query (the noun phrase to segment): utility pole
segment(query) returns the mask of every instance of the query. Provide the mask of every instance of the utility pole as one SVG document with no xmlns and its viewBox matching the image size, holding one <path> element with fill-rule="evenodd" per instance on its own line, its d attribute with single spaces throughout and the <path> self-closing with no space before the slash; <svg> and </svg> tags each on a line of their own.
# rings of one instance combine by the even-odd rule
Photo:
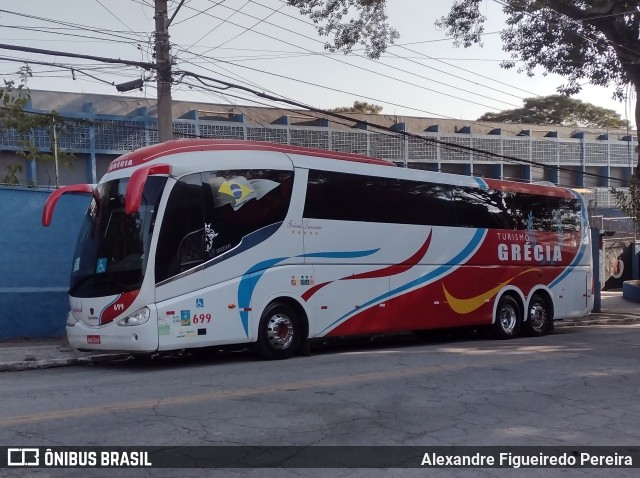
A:
<svg viewBox="0 0 640 478">
<path fill-rule="evenodd" d="M 172 126 L 171 64 L 169 36 L 168 31 L 169 26 L 167 0 L 155 0 L 155 49 L 157 69 L 157 103 L 158 133 L 159 143 L 172 139 L 173 135 Z"/>
<path fill-rule="evenodd" d="M 59 169 L 58 154 L 57 128 L 55 120 L 55 117 L 52 117 L 53 137 L 53 150 L 54 154 L 55 172 L 56 188 L 60 187 Z"/>
</svg>

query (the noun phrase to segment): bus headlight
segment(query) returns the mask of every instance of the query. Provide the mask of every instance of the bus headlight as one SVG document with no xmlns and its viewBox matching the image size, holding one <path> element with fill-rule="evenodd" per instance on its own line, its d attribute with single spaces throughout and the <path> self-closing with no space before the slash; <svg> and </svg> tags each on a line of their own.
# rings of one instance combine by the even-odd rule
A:
<svg viewBox="0 0 640 478">
<path fill-rule="evenodd" d="M 78 321 L 73 315 L 71 311 L 70 310 L 67 316 L 66 322 L 66 326 L 68 327 L 73 327 Z"/>
<path fill-rule="evenodd" d="M 150 311 L 147 307 L 143 307 L 143 308 L 128 316 L 121 319 L 117 321 L 117 326 L 132 326 L 141 325 L 145 323 L 149 320 L 150 315 Z"/>
</svg>

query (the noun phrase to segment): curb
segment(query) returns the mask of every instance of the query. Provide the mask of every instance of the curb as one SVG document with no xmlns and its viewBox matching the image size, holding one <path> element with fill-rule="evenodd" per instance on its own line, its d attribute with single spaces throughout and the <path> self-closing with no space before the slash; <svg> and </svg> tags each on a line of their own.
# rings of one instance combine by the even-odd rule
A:
<svg viewBox="0 0 640 478">
<path fill-rule="evenodd" d="M 602 314 L 602 317 L 591 317 L 579 319 L 567 319 L 556 322 L 554 327 L 574 327 L 581 326 L 604 325 L 625 325 L 640 324 L 640 317 L 626 317 L 620 318 L 618 314 L 611 316 L 607 314 Z"/>
<path fill-rule="evenodd" d="M 13 362 L 0 362 L 0 372 L 33 370 L 80 365 L 88 365 L 96 363 L 104 363 L 121 360 L 127 360 L 133 356 L 129 353 L 103 353 L 76 357 L 41 359 L 40 360 L 29 357 L 27 359 Z M 555 328 L 562 328 L 592 326 L 621 325 L 627 325 L 640 324 L 640 315 L 627 315 L 622 317 L 618 313 L 601 312 L 584 317 L 573 319 L 566 319 L 555 322 Z"/>
<path fill-rule="evenodd" d="M 96 363 L 102 363 L 111 361 L 127 359 L 131 357 L 131 354 L 101 354 L 82 357 L 74 357 L 63 359 L 28 360 L 13 362 L 0 362 L 0 372 L 30 370 L 43 369 L 68 366 Z"/>
</svg>

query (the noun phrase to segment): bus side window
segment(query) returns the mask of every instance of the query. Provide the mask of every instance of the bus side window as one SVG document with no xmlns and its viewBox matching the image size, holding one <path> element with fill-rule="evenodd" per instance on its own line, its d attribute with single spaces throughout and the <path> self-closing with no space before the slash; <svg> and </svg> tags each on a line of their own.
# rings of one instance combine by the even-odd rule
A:
<svg viewBox="0 0 640 478">
<path fill-rule="evenodd" d="M 290 171 L 259 170 L 224 170 L 204 172 L 202 176 L 203 182 L 205 242 L 205 261 L 214 258 L 238 245 L 244 237 L 266 226 L 283 221 L 289 208 L 294 174 Z"/>
<path fill-rule="evenodd" d="M 182 238 L 178 251 L 178 259 L 180 272 L 187 270 L 203 262 L 204 257 L 203 254 L 204 228 L 200 229 L 189 233 Z"/>
<path fill-rule="evenodd" d="M 158 241 L 155 268 L 156 282 L 160 282 L 202 263 L 204 259 L 204 231 L 203 190 L 200 174 L 193 174 L 180 179 L 174 186 L 171 192 L 167 203 Z"/>
<path fill-rule="evenodd" d="M 564 233 L 574 233 L 580 231 L 581 217 L 581 212 L 580 201 L 576 199 L 558 198 L 552 198 L 553 217 L 554 219 L 553 232 Z"/>
<path fill-rule="evenodd" d="M 546 232 L 553 230 L 554 223 L 553 212 L 550 206 L 550 197 L 530 194 L 520 194 L 514 197 L 513 208 L 517 229 L 524 230 Z"/>
<path fill-rule="evenodd" d="M 462 227 L 468 227 L 494 229 L 501 229 L 512 230 L 516 228 L 507 201 L 507 195 L 501 191 L 487 190 L 471 187 L 458 186 L 454 190 L 454 197 L 456 201 L 456 212 L 458 216 L 458 225 Z"/>
</svg>

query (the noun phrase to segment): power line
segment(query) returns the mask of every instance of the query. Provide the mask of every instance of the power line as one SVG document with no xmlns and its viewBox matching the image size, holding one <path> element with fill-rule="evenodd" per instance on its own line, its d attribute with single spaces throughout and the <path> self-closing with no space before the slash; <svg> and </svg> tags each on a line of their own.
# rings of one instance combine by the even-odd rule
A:
<svg viewBox="0 0 640 478">
<path fill-rule="evenodd" d="M 102 41 L 122 43 L 124 37 L 116 35 L 119 39 L 104 38 L 93 36 L 70 33 L 66 32 L 56 31 L 51 31 L 52 29 L 44 27 L 40 28 L 36 27 L 25 26 L 9 25 L 0 25 L 0 28 L 13 29 L 23 31 L 28 31 L 44 33 L 69 37 L 91 39 Z M 126 43 L 137 43 L 140 41 L 135 38 L 126 39 Z M 108 35 L 108 33 L 104 33 L 104 35 Z"/>
<path fill-rule="evenodd" d="M 361 98 L 373 101 L 380 102 L 390 105 L 424 113 L 439 117 L 448 118 L 446 115 L 444 115 L 406 105 L 390 102 L 377 98 L 331 87 L 325 86 L 315 83 L 293 78 L 283 75 L 262 70 L 242 65 L 238 65 L 231 62 L 219 60 L 213 60 L 222 63 L 227 64 L 245 69 L 288 80 L 297 82 L 298 83 L 316 87 L 331 91 L 342 93 Z M 469 103 L 485 106 L 475 102 L 465 100 L 458 97 L 453 97 Z M 200 68 L 213 72 L 211 69 L 200 66 Z"/>
<path fill-rule="evenodd" d="M 47 66 L 52 66 L 68 70 L 74 75 L 76 71 L 77 72 L 94 79 L 100 82 L 105 83 L 110 85 L 114 85 L 116 83 L 107 81 L 90 74 L 79 68 L 61 64 L 56 63 L 44 62 L 31 60 L 25 63 L 31 64 L 35 64 Z M 10 61 L 24 63 L 26 62 L 23 60 L 14 59 L 9 57 L 0 57 L 0 60 L 5 61 Z"/>
<path fill-rule="evenodd" d="M 184 82 L 194 88 L 207 93 L 218 98 L 221 98 L 241 112 L 244 111 L 243 107 L 232 103 L 225 97 L 229 97 L 246 100 L 263 106 L 272 107 L 272 105 L 244 97 L 231 94 L 226 91 L 227 87 L 223 88 L 224 92 L 216 90 L 215 92 L 211 91 L 202 85 L 200 85 Z M 458 148 L 440 142 L 439 146 L 441 150 L 458 152 Z M 353 120 L 349 121 L 349 123 L 342 121 L 338 121 L 334 119 L 333 122 L 343 126 L 352 127 Z M 391 137 L 396 137 L 398 136 L 396 132 L 383 131 L 381 134 Z M 285 108 L 282 110 L 296 114 L 300 114 L 300 110 L 296 110 Z M 265 128 L 270 129 L 269 125 L 256 121 L 259 124 Z M 478 155 L 483 155 L 481 150 L 477 150 Z M 242 113 L 249 117 L 250 115 L 246 113 Z M 207 87 L 212 89 L 212 86 Z"/>
<path fill-rule="evenodd" d="M 476 104 L 490 109 L 497 109 L 495 107 L 477 102 L 464 98 L 435 90 L 429 89 L 417 84 L 409 83 L 411 85 L 422 89 L 426 89 L 427 91 L 431 91 L 442 95 L 452 97 L 456 99 L 470 103 Z M 367 69 L 363 70 L 368 71 L 374 74 L 381 75 L 394 80 L 399 81 L 404 81 L 397 78 L 374 71 Z M 429 78 L 424 78 L 426 77 L 410 72 L 406 72 L 408 73 L 430 81 L 436 81 Z M 220 5 L 223 2 L 217 2 L 214 6 Z M 495 98 L 485 97 L 490 99 L 495 100 Z M 485 96 L 481 95 L 475 94 L 475 96 Z M 246 28 L 243 32 L 249 31 Z M 275 13 L 277 10 L 271 9 Z M 443 84 L 449 85 L 445 83 L 439 82 L 439 83 Z M 347 63 L 347 65 L 352 66 L 351 64 Z M 465 92 L 472 93 L 468 91 L 464 90 Z M 314 42 L 318 40 L 312 39 Z M 311 53 L 316 54 L 315 51 Z M 389 67 L 391 65 L 384 65 Z M 508 105 L 510 103 L 504 102 Z M 306 35 L 305 38 L 309 38 Z M 510 105 L 513 106 L 518 106 L 516 105 Z M 306 21 L 302 23 L 307 23 Z M 345 63 L 344 61 L 340 63 Z M 258 2 L 253 2 L 256 3 Z M 218 17 L 213 17 L 216 18 Z M 438 115 L 441 116 L 443 115 Z"/>
<path fill-rule="evenodd" d="M 46 50 L 19 48 L 10 48 L 6 45 L 0 45 L 0 48 L 6 47 L 9 49 L 16 49 L 22 51 L 27 51 L 45 54 L 52 54 L 64 56 L 78 57 L 82 58 L 115 63 L 120 64 L 126 64 L 136 66 L 142 66 L 146 68 L 157 69 L 157 66 L 149 63 L 124 61 L 123 60 L 107 59 L 100 57 L 72 54 L 64 52 L 58 52 L 50 50 Z M 501 157 L 507 159 L 511 157 L 498 155 L 497 154 L 471 148 L 473 150 L 480 154 L 488 154 L 497 157 Z M 280 102 L 285 101 L 282 97 L 277 98 L 272 95 L 271 96 L 270 100 Z M 448 145 L 460 149 L 465 149 L 462 145 L 450 144 Z M 305 106 L 301 106 L 303 103 L 293 103 L 291 104 L 308 109 L 311 107 Z M 208 80 L 220 83 L 220 80 L 205 77 L 200 75 L 203 78 L 207 78 Z M 182 72 L 191 76 L 196 77 L 199 75 L 189 72 Z M 320 111 L 324 114 L 333 114 L 322 110 L 316 109 L 316 111 Z M 518 162 L 522 162 L 524 161 L 517 158 L 511 158 Z M 540 166 L 545 167 L 549 167 L 548 165 L 538 164 Z M 416 137 L 423 139 L 425 138 L 415 134 Z M 347 121 L 354 121 L 350 117 Z M 241 87 L 238 85 L 233 85 L 233 87 Z M 379 127 L 379 125 L 374 125 L 374 127 Z M 533 162 L 528 162 L 532 164 L 537 164 Z M 571 171 L 575 173 L 574 169 L 569 171 Z M 394 130 L 393 133 L 398 134 Z M 254 90 L 252 93 L 256 94 Z"/>
<path fill-rule="evenodd" d="M 448 142 L 403 131 L 398 131 L 390 127 L 369 122 L 356 120 L 345 115 L 317 108 L 297 101 L 280 98 L 239 85 L 213 78 L 208 77 L 190 72 L 182 71 L 182 74 L 193 77 L 205 84 L 203 80 L 215 82 L 230 88 L 235 88 L 249 92 L 260 97 L 287 104 L 325 115 L 335 117 L 351 123 L 361 123 L 368 126 L 395 134 L 411 138 L 416 138 L 422 141 L 431 142 L 450 147 L 479 153 L 485 156 L 509 160 L 521 164 L 527 164 L 540 167 L 544 169 L 552 168 L 555 170 L 568 172 L 575 174 L 576 170 L 555 165 L 551 166 L 545 163 L 513 157 L 471 147 Z M 611 179 L 607 176 L 582 171 L 580 174 L 592 177 Z"/>
<path fill-rule="evenodd" d="M 157 66 L 153 64 L 141 62 L 134 62 L 123 60 L 116 60 L 107 58 L 84 55 L 73 54 L 64 52 L 34 49 L 23 47 L 18 47 L 0 44 L 0 48 L 7 47 L 5 48 L 23 51 L 35 51 L 39 53 L 85 58 L 101 61 L 111 62 L 119 64 L 125 64 L 157 69 Z M 280 77 L 322 88 L 357 96 L 375 101 L 383 101 L 384 103 L 408 109 L 410 109 L 437 116 L 445 117 L 447 116 L 403 105 L 387 102 L 379 99 L 366 96 L 333 88 L 326 87 L 312 83 L 299 80 L 294 80 L 285 76 L 271 73 L 240 65 L 233 65 L 263 73 Z M 224 63 L 233 64 L 229 62 L 222 62 Z"/>
<path fill-rule="evenodd" d="M 51 55 L 67 57 L 93 60 L 107 63 L 118 64 L 122 64 L 132 66 L 137 66 L 145 69 L 146 70 L 158 70 L 158 66 L 154 63 L 141 62 L 128 60 L 110 58 L 66 52 L 28 47 L 24 47 L 0 43 L 0 49 L 4 49 L 46 55 Z"/>
<path fill-rule="evenodd" d="M 197 13 L 196 14 L 175 23 L 174 22 L 174 26 L 176 26 L 189 20 L 207 12 L 208 11 L 214 8 L 218 5 L 223 3 L 227 0 L 220 0 L 219 2 L 203 11 L 199 11 L 190 7 L 191 9 L 196 11 Z M 134 2 L 141 3 L 139 0 L 133 0 Z M 148 6 L 143 0 L 142 3 Z"/>
<path fill-rule="evenodd" d="M 443 63 L 447 65 L 486 79 L 488 79 L 496 83 L 513 88 L 522 92 L 531 94 L 538 97 L 542 95 L 540 95 L 523 89 L 503 82 L 495 78 L 491 78 L 481 74 L 474 72 L 471 70 L 447 63 L 440 59 L 429 56 L 403 46 L 398 47 L 408 51 L 422 56 L 422 57 L 437 61 Z M 522 99 L 522 97 L 517 97 Z"/>
<path fill-rule="evenodd" d="M 287 76 L 269 72 L 262 70 L 221 60 L 217 60 L 217 63 L 221 63 L 228 64 L 242 68 L 247 69 L 272 76 L 278 77 L 304 84 L 324 89 L 354 96 L 372 101 L 415 111 L 446 119 L 456 119 L 449 116 L 410 106 L 387 101 L 382 99 L 361 94 L 321 85 L 303 80 L 292 78 Z M 466 120 L 469 124 L 476 124 L 482 126 L 486 126 L 484 123 L 476 121 Z M 216 73 L 211 69 L 200 65 L 196 65 L 203 69 L 213 73 Z M 506 129 L 504 130 L 516 134 L 519 132 Z M 216 68 L 221 68 L 218 64 Z M 245 79 L 243 83 L 247 83 Z M 257 88 L 259 86 L 254 84 Z"/>
<path fill-rule="evenodd" d="M 222 21 L 224 22 L 219 23 L 211 29 L 204 35 L 202 36 L 188 47 L 187 49 L 190 50 L 198 43 L 217 29 L 227 21 Z M 213 6 L 216 6 L 222 4 L 226 0 L 222 0 Z M 227 19 L 234 15 L 237 12 L 233 12 Z M 240 8 L 242 8 L 247 4 L 250 2 L 248 1 Z M 176 24 L 181 23 L 180 21 Z"/>
<path fill-rule="evenodd" d="M 110 10 L 99 0 L 94 0 L 110 14 L 115 18 L 130 31 L 134 32 L 127 24 Z"/>
<path fill-rule="evenodd" d="M 91 31 L 91 32 L 104 34 L 122 38 L 126 40 L 131 40 L 131 38 L 121 36 L 116 33 L 122 33 L 103 29 L 99 29 L 92 27 L 56 20 L 7 10 L 5 9 L 0 9 L 0 13 L 5 13 L 26 18 L 35 19 L 40 21 L 52 23 L 61 25 L 66 26 L 78 30 Z M 146 33 L 134 32 L 131 33 L 143 35 L 146 40 Z"/>
<path fill-rule="evenodd" d="M 305 104 L 300 103 L 292 105 L 328 116 L 332 116 L 344 120 L 335 123 L 350 127 L 355 123 L 361 123 L 373 128 L 383 130 L 391 136 L 403 136 L 415 138 L 422 141 L 436 144 L 442 149 L 450 151 L 466 150 L 487 157 L 492 157 L 513 162 L 519 164 L 527 164 L 545 169 L 553 169 L 559 172 L 566 172 L 594 178 L 611 180 L 617 182 L 624 183 L 629 181 L 623 179 L 584 171 L 578 171 L 565 167 L 552 165 L 499 154 L 471 147 L 406 132 L 398 131 L 386 126 L 364 121 L 356 120 L 341 114 L 315 108 Z M 151 128 L 123 123 L 122 128 L 153 132 L 158 132 L 157 128 Z M 100 124 L 102 120 L 84 120 L 76 117 L 57 114 L 60 118 L 74 121 Z M 212 78 L 202 77 L 205 79 L 226 84 L 230 88 L 239 88 L 251 92 L 244 87 L 224 82 Z M 183 137 L 201 138 L 203 136 L 180 131 L 179 135 Z M 23 111 L 27 114 L 49 116 L 50 113 Z M 275 101 L 280 101 L 288 103 L 292 101 L 275 98 L 269 98 Z M 8 107 L 0 106 L 2 110 L 12 110 Z M 215 86 L 202 84 L 210 88 L 219 89 Z M 262 97 L 263 95 L 258 92 L 251 93 Z M 199 75 L 193 74 L 193 77 L 201 81 L 198 77 Z M 299 113 L 299 110 L 288 110 L 294 113 Z M 268 128 L 268 125 L 261 125 Z"/>
<path fill-rule="evenodd" d="M 526 91 L 514 86 L 472 71 L 448 63 L 417 52 L 402 45 L 397 45 L 391 44 L 388 48 L 398 47 L 420 55 L 426 58 L 433 59 L 454 68 L 459 69 L 472 74 L 515 89 L 538 96 L 538 94 Z M 438 69 L 423 63 L 412 61 L 406 57 L 402 57 L 395 54 L 389 53 L 394 57 L 406 60 L 420 65 L 426 68 L 432 69 L 439 72 L 464 81 L 473 82 L 473 81 Z M 480 86 L 521 99 L 523 98 L 486 85 L 478 85 Z M 313 26 L 313 24 L 298 17 L 294 17 L 284 13 L 280 13 L 283 15 L 305 24 Z M 250 0 L 255 4 L 259 5 L 265 8 L 273 10 L 273 9 L 254 0 Z M 433 40 L 437 42 L 441 40 Z M 282 2 L 287 5 L 285 1 Z"/>
<path fill-rule="evenodd" d="M 425 90 L 433 92 L 441 95 L 450 97 L 491 109 L 499 110 L 499 108 L 465 99 L 420 85 L 389 75 L 344 61 L 335 58 L 321 54 L 320 55 L 333 61 L 383 77 Z M 449 84 L 389 65 L 380 62 L 376 63 L 383 65 L 396 71 L 400 71 L 419 78 L 449 87 Z M 255 31 L 258 35 L 299 48 L 306 51 L 315 53 L 313 51 L 261 32 Z M 508 102 L 459 88 L 460 91 L 472 94 L 475 97 L 480 97 L 496 101 L 515 107 L 519 107 L 521 105 L 515 105 Z M 319 40 L 313 39 L 307 36 L 268 22 L 264 23 L 313 41 L 321 43 Z M 209 13 L 207 8 L 203 13 L 222 22 L 222 19 Z M 247 28 L 227 20 L 226 21 L 231 25 L 241 28 Z M 258 18 L 240 11 L 243 15 L 260 20 Z M 222 5 L 226 9 L 236 10 L 232 8 Z M 195 56 L 205 57 L 203 53 Z M 184 51 L 187 53 L 193 54 L 194 53 Z M 192 7 L 187 7 L 193 9 Z"/>
<path fill-rule="evenodd" d="M 258 20 L 255 24 L 239 33 L 233 37 L 229 39 L 215 47 L 216 49 L 226 44 L 227 44 L 248 32 L 252 31 L 256 26 L 262 23 L 269 23 L 265 21 L 272 16 L 280 11 L 285 5 L 282 5 L 279 10 L 274 10 L 268 15 L 262 19 Z M 250 3 L 250 0 L 246 3 Z"/>
</svg>

